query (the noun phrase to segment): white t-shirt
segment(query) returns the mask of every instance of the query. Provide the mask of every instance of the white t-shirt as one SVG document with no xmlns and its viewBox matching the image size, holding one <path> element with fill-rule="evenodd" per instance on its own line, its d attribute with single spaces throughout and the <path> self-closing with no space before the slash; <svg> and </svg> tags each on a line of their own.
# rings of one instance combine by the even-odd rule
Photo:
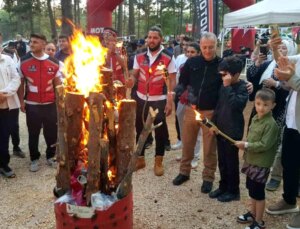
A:
<svg viewBox="0 0 300 229">
<path fill-rule="evenodd" d="M 185 54 L 181 54 L 176 58 L 175 62 L 176 72 L 177 70 L 176 79 L 176 83 L 177 85 L 179 80 L 180 74 L 180 70 L 183 66 L 187 60 L 188 58 Z"/>
</svg>

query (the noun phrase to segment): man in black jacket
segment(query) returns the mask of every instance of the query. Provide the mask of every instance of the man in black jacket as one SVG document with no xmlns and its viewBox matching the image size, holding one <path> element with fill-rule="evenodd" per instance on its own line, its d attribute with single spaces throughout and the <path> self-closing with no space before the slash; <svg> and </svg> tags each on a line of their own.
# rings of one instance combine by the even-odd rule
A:
<svg viewBox="0 0 300 229">
<path fill-rule="evenodd" d="M 200 42 L 201 56 L 194 57 L 188 60 L 183 67 L 179 81 L 179 84 L 183 86 L 184 89 L 188 88 L 189 92 L 189 104 L 195 105 L 201 116 L 211 119 L 218 100 L 218 92 L 222 84 L 222 80 L 218 71 L 218 67 L 221 60 L 216 54 L 217 44 L 217 38 L 214 33 L 207 32 L 201 37 Z M 207 127 L 199 124 L 196 120 L 196 115 L 194 110 L 190 105 L 186 109 L 184 119 L 182 139 L 183 144 L 182 157 L 179 174 L 173 181 L 173 185 L 180 185 L 189 179 L 191 168 L 191 162 L 193 158 L 193 154 L 199 128 L 201 127 L 203 132 L 203 156 L 204 168 L 202 173 L 203 183 L 201 187 L 201 193 L 209 193 L 212 189 L 213 182 L 215 177 L 215 173 L 217 165 L 216 142 L 216 137 L 210 134 Z M 248 91 L 252 91 L 252 85 L 251 83 L 247 85 Z"/>
</svg>

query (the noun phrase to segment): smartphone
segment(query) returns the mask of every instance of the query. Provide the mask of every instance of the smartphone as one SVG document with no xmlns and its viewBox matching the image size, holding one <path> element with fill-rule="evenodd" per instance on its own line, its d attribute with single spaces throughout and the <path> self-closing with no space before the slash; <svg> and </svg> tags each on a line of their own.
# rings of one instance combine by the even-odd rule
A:
<svg viewBox="0 0 300 229">
<path fill-rule="evenodd" d="M 266 46 L 260 46 L 260 53 L 264 54 L 263 55 L 267 56 L 268 50 Z"/>
<path fill-rule="evenodd" d="M 272 39 L 276 38 L 280 36 L 280 34 L 279 30 L 278 25 L 275 24 L 270 26 L 271 30 L 271 35 Z"/>
</svg>

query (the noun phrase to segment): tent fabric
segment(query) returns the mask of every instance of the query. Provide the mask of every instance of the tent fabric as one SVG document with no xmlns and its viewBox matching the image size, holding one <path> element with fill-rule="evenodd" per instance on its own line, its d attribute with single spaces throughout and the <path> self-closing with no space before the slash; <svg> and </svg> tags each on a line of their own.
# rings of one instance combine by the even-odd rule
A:
<svg viewBox="0 0 300 229">
<path fill-rule="evenodd" d="M 237 11 L 232 12 L 224 15 L 224 26 L 225 28 L 238 26 L 242 27 L 243 26 L 251 26 L 263 24 L 272 24 L 291 23 L 295 23 L 300 22 L 300 0 L 265 0 L 255 4 Z"/>
</svg>

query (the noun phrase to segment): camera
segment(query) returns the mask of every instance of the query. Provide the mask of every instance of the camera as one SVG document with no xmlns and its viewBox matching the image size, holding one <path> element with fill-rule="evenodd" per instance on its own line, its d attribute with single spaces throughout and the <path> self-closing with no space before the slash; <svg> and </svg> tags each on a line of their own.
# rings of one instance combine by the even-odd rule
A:
<svg viewBox="0 0 300 229">
<path fill-rule="evenodd" d="M 269 39 L 267 36 L 263 36 L 259 39 L 261 40 L 260 49 L 260 53 L 261 53 L 266 56 L 267 56 L 268 50 L 267 43 Z"/>
</svg>

